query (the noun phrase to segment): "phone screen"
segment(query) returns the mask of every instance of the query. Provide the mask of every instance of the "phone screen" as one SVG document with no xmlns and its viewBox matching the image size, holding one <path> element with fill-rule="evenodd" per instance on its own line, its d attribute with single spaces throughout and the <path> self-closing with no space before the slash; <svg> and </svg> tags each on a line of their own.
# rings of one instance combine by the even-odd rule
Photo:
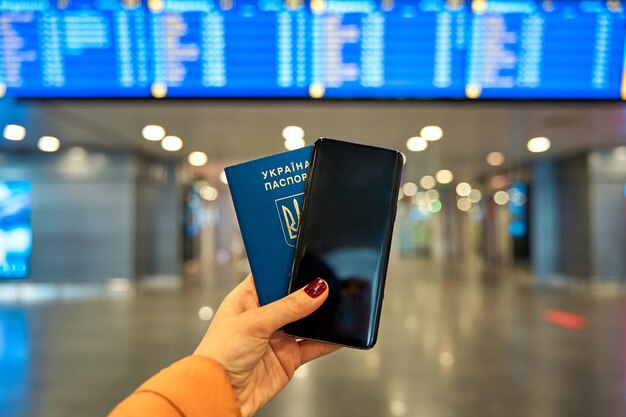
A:
<svg viewBox="0 0 626 417">
<path fill-rule="evenodd" d="M 329 283 L 329 297 L 321 308 L 306 318 L 286 326 L 284 331 L 294 336 L 363 348 L 372 347 L 376 340 L 393 226 L 395 216 L 402 164 L 402 156 L 397 151 L 329 139 L 321 139 L 316 142 L 306 190 L 289 291 L 295 291 L 320 276 Z"/>
</svg>

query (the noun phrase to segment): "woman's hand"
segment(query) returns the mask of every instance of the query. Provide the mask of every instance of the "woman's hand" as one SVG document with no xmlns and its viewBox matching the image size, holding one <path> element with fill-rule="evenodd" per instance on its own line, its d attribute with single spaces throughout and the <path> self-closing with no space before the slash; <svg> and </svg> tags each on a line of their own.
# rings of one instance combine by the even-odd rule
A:
<svg viewBox="0 0 626 417">
<path fill-rule="evenodd" d="M 312 360 L 337 350 L 338 346 L 311 341 L 298 341 L 277 330 L 287 324 L 309 315 L 322 305 L 328 295 L 328 287 L 325 281 L 318 278 L 302 289 L 266 306 L 260 307 L 251 274 L 227 296 L 221 305 L 203 339 L 194 354 L 208 357 L 216 361 L 224 368 L 241 406 L 242 415 L 246 417 L 251 416 L 286 386 L 299 366 Z"/>
</svg>

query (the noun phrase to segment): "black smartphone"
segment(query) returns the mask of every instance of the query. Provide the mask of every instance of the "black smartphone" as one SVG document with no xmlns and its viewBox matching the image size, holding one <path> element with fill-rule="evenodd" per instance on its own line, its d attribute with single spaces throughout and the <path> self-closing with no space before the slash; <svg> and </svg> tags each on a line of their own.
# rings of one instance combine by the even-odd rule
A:
<svg viewBox="0 0 626 417">
<path fill-rule="evenodd" d="M 396 212 L 403 158 L 398 151 L 321 137 L 315 143 L 305 193 L 289 287 L 290 294 L 318 277 L 325 279 L 329 286 L 329 297 L 319 309 L 308 317 L 285 326 L 283 330 L 291 336 L 366 349 L 373 347 L 376 342 L 394 221 Z"/>
</svg>

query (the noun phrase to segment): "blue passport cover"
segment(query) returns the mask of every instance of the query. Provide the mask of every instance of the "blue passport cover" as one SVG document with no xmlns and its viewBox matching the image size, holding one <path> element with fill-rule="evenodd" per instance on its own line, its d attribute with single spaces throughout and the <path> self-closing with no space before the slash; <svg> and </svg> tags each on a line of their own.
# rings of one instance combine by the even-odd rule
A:
<svg viewBox="0 0 626 417">
<path fill-rule="evenodd" d="M 274 155 L 225 168 L 228 183 L 261 306 L 270 303 L 287 295 L 289 279 L 293 260 L 306 179 L 313 147 L 310 146 Z"/>
</svg>

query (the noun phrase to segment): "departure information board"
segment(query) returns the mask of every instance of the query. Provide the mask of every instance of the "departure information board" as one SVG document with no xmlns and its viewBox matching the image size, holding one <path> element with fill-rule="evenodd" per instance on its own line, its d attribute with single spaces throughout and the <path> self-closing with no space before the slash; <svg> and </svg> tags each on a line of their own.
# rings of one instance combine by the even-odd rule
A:
<svg viewBox="0 0 626 417">
<path fill-rule="evenodd" d="M 137 4 L 126 6 L 115 0 L 88 1 L 84 0 L 58 1 L 28 0 L 0 0 L 0 81 L 9 94 L 24 97 L 47 97 L 51 96 L 70 97 L 110 96 L 114 97 L 135 96 L 147 96 L 151 82 L 146 19 L 146 12 Z"/>
<path fill-rule="evenodd" d="M 278 1 L 234 1 L 220 8 L 211 2 L 201 1 L 165 1 L 159 11 L 151 15 L 152 48 L 155 76 L 152 91 L 155 96 L 167 95 L 176 97 L 197 96 L 287 96 L 306 97 L 308 84 L 307 33 L 309 19 L 303 5 L 292 10 Z"/>
<path fill-rule="evenodd" d="M 207 1 L 166 1 L 157 13 L 150 15 L 155 71 L 154 96 L 253 96 L 324 97 L 462 97 L 464 92 L 465 27 L 468 10 L 459 3 L 452 5 L 444 1 L 404 1 L 386 2 L 327 0 L 323 2 L 234 1 L 224 10 Z"/>
<path fill-rule="evenodd" d="M 31 97 L 186 97 L 395 98 L 516 98 L 620 99 L 624 69 L 626 17 L 621 0 L 472 0 L 43 0 L 0 0 L 0 96 Z"/>
<path fill-rule="evenodd" d="M 464 93 L 464 75 L 466 40 L 467 9 L 462 2 L 432 1 L 396 1 L 383 2 L 353 2 L 351 7 L 340 1 L 328 3 L 324 13 L 313 13 L 311 20 L 312 54 L 311 96 L 323 93 L 328 97 L 437 97 L 462 98 Z"/>
<path fill-rule="evenodd" d="M 580 1 L 509 1 L 492 0 L 482 2 L 474 1 L 473 8 L 468 65 L 466 95 L 471 98 L 619 98 L 622 79 L 622 68 L 624 49 L 625 15 L 620 2 Z"/>
</svg>

